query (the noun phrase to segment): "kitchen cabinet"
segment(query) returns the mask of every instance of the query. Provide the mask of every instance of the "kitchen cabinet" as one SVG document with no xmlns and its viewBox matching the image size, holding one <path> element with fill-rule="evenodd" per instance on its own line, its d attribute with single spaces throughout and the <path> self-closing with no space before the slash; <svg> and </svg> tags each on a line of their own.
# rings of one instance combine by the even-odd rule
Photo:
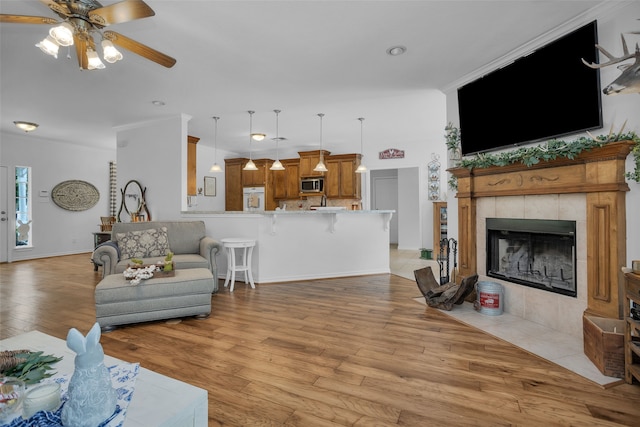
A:
<svg viewBox="0 0 640 427">
<path fill-rule="evenodd" d="M 313 151 L 299 152 L 300 159 L 299 160 L 299 177 L 315 177 L 324 176 L 325 172 L 318 172 L 313 170 L 319 162 L 321 150 L 315 150 Z M 325 150 L 322 150 L 325 160 L 325 165 L 330 152 Z"/>
<path fill-rule="evenodd" d="M 243 171 L 242 169 L 248 160 L 247 158 L 237 158 L 233 159 L 225 159 L 225 211 L 243 211 Z"/>
<path fill-rule="evenodd" d="M 225 159 L 225 210 L 230 211 L 242 211 L 244 206 L 243 203 L 243 187 L 265 187 L 265 210 L 274 210 L 277 205 L 274 196 L 272 171 L 269 169 L 274 160 L 266 159 L 253 160 L 258 170 L 254 171 L 247 171 L 243 169 L 249 159 L 245 158 L 237 158 L 233 159 Z"/>
<path fill-rule="evenodd" d="M 625 274 L 625 292 L 624 315 L 626 321 L 624 337 L 625 371 L 625 379 L 627 383 L 631 384 L 635 381 L 640 381 L 640 320 L 631 315 L 631 304 L 640 305 L 640 275 L 632 272 Z"/>
<path fill-rule="evenodd" d="M 360 163 L 361 158 L 361 154 L 345 154 L 330 156 L 325 158 L 325 162 L 327 169 L 324 185 L 325 195 L 329 198 L 347 198 L 360 199 L 361 195 L 361 175 L 355 172 Z"/>
<path fill-rule="evenodd" d="M 250 171 L 242 170 L 242 179 L 243 187 L 264 187 L 265 191 L 265 210 L 274 210 L 276 206 L 276 202 L 274 197 L 273 172 L 270 168 L 274 161 L 269 159 L 258 159 L 253 161 L 257 168 L 255 171 Z"/>
<path fill-rule="evenodd" d="M 447 202 L 433 202 L 433 223 L 434 245 L 434 252 L 436 255 L 436 260 L 440 254 L 440 243 L 442 239 L 448 239 L 447 208 Z"/>
<path fill-rule="evenodd" d="M 258 159 L 253 161 L 258 169 L 254 171 L 250 171 L 242 170 L 242 182 L 244 187 L 264 186 L 267 185 L 268 180 L 270 172 L 269 168 L 270 168 L 274 161 L 267 159 Z"/>
<path fill-rule="evenodd" d="M 187 195 L 193 196 L 197 194 L 196 172 L 197 156 L 197 144 L 200 138 L 195 137 L 191 136 L 187 136 L 188 140 L 187 151 Z"/>
<path fill-rule="evenodd" d="M 293 199 L 297 199 L 300 197 L 299 192 L 299 184 L 300 180 L 299 176 L 299 166 L 300 162 L 299 159 L 286 159 L 281 161 L 285 169 L 281 171 L 272 171 L 274 194 L 274 199 L 278 200 Z"/>
</svg>

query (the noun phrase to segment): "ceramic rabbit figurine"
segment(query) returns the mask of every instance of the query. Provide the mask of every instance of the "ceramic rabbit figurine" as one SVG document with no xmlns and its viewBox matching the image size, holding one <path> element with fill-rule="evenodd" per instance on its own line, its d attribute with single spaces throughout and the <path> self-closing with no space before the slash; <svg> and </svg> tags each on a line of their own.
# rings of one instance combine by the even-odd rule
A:
<svg viewBox="0 0 640 427">
<path fill-rule="evenodd" d="M 68 399 L 62 410 L 62 422 L 64 426 L 73 427 L 95 427 L 112 415 L 116 409 L 116 393 L 112 386 L 111 380 L 108 369 L 104 364 L 104 352 L 99 341 L 101 334 L 100 324 L 96 322 L 85 338 L 76 328 L 70 329 L 67 338 L 67 346 L 77 354 L 75 358 L 75 369 L 68 387 Z"/>
</svg>

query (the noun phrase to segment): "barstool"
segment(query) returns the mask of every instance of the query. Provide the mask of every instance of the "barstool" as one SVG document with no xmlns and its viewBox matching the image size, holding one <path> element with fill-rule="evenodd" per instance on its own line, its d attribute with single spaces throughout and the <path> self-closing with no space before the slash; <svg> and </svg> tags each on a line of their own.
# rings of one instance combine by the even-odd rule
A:
<svg viewBox="0 0 640 427">
<path fill-rule="evenodd" d="M 253 247 L 254 248 L 256 244 L 256 239 L 240 238 L 225 238 L 220 240 L 227 251 L 228 260 L 227 267 L 227 271 L 224 285 L 225 289 L 231 281 L 230 292 L 233 292 L 236 272 L 244 272 L 245 284 L 250 283 L 251 287 L 255 289 L 251 268 Z M 242 258 L 243 264 L 239 265 L 236 262 L 236 254 L 235 249 L 243 249 L 243 253 Z"/>
</svg>

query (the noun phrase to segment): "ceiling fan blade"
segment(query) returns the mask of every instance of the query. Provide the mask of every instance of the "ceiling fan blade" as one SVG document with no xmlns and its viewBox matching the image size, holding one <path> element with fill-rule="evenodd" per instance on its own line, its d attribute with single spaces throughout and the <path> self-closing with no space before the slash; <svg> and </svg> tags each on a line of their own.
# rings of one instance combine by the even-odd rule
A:
<svg viewBox="0 0 640 427">
<path fill-rule="evenodd" d="M 53 0 L 41 0 L 39 1 L 47 6 L 56 13 L 62 16 L 67 16 L 71 15 L 71 12 L 67 6 L 63 3 L 59 3 Z"/>
<path fill-rule="evenodd" d="M 18 15 L 0 14 L 0 23 L 6 23 L 29 24 L 46 24 L 51 25 L 59 22 L 55 19 L 47 17 Z"/>
<path fill-rule="evenodd" d="M 92 10 L 88 12 L 89 20 L 94 24 L 104 26 L 120 23 L 156 15 L 155 13 L 143 0 L 125 0 L 118 3 Z"/>
<path fill-rule="evenodd" d="M 89 42 L 85 37 L 81 37 L 74 34 L 74 44 L 76 51 L 79 67 L 84 70 L 88 69 L 87 47 L 90 46 L 95 49 L 95 46 L 91 46 L 94 44 Z"/>
<path fill-rule="evenodd" d="M 118 33 L 111 31 L 104 31 L 104 37 L 119 46 L 165 67 L 170 68 L 177 63 L 175 59 L 164 54 Z"/>
</svg>

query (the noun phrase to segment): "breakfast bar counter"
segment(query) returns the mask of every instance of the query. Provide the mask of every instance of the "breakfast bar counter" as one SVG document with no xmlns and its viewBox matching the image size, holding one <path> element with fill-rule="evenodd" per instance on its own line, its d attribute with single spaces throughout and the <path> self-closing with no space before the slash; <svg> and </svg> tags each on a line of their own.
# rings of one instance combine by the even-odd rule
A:
<svg viewBox="0 0 640 427">
<path fill-rule="evenodd" d="M 254 238 L 257 243 L 253 253 L 252 270 L 255 283 L 265 283 L 389 273 L 389 223 L 395 210 L 339 210 L 328 208 L 316 210 L 284 210 L 249 212 L 239 211 L 214 212 L 196 211 L 182 211 L 182 218 L 186 220 L 201 220 L 205 222 L 207 233 L 218 240 L 230 237 Z M 226 254 L 220 253 L 217 257 L 219 279 L 225 277 L 227 263 Z"/>
</svg>

